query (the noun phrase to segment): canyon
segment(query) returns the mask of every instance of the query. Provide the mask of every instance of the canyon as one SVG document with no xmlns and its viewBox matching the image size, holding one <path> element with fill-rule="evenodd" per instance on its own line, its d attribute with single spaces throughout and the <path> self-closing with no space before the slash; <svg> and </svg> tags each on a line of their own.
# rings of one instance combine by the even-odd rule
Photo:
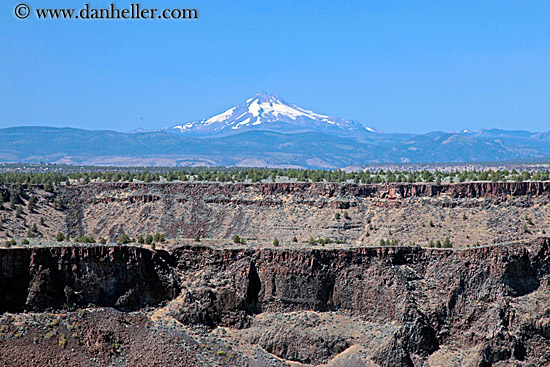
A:
<svg viewBox="0 0 550 367">
<path fill-rule="evenodd" d="M 543 234 L 548 230 L 550 182 L 480 183 L 436 184 L 392 184 L 376 185 L 309 183 L 239 184 L 189 183 L 95 183 L 57 187 L 52 193 L 37 185 L 17 191 L 5 186 L 0 191 L 4 201 L 27 207 L 30 196 L 37 198 L 35 207 L 23 211 L 4 207 L 2 233 L 20 239 L 36 223 L 40 235 L 0 251 L 0 366 L 62 365 L 75 366 L 193 366 L 197 365 L 224 366 L 542 366 L 550 364 L 550 239 Z M 115 243 L 123 233 L 131 237 L 158 232 L 164 233 L 167 241 L 149 245 Z M 107 238 L 107 244 L 82 244 L 52 240 L 57 232 L 66 233 L 73 239 L 83 235 Z M 426 239 L 451 238 L 453 248 L 430 248 Z M 330 237 L 333 241 L 325 243 L 308 243 L 308 237 Z M 379 239 L 396 239 L 398 246 L 378 246 Z M 235 233 L 247 240 L 244 244 L 231 241 Z"/>
<path fill-rule="evenodd" d="M 427 249 L 416 247 L 392 247 L 337 249 L 215 249 L 203 246 L 182 246 L 170 252 L 133 246 L 83 245 L 1 249 L 0 253 L 1 269 L 0 286 L 4 295 L 0 303 L 1 319 L 0 358 L 7 366 L 6 353 L 15 344 L 48 344 L 43 339 L 48 327 L 36 322 L 22 322 L 15 333 L 10 318 L 62 311 L 77 314 L 95 311 L 102 313 L 122 312 L 147 318 L 146 332 L 208 335 L 211 343 L 232 346 L 232 359 L 224 353 L 210 352 L 220 365 L 285 365 L 289 363 L 309 364 L 383 366 L 459 365 L 463 366 L 544 365 L 550 363 L 548 344 L 550 328 L 550 243 L 547 238 L 522 245 L 498 246 L 461 250 Z M 79 349 L 79 358 L 94 356 L 88 344 L 78 344 L 78 334 L 66 332 L 61 323 L 54 327 L 59 335 L 67 334 L 68 344 Z M 188 344 L 180 346 L 181 354 L 200 361 L 204 357 Z M 202 343 L 196 348 L 210 351 L 208 344 Z M 68 350 L 54 345 L 62 356 Z"/>
</svg>

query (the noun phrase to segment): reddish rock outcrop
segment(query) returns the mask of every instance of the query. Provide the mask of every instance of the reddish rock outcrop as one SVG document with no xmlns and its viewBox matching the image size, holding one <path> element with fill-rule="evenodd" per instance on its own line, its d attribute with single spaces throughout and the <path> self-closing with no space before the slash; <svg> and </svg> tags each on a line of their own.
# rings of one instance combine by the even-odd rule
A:
<svg viewBox="0 0 550 367">
<path fill-rule="evenodd" d="M 166 195 L 172 195 L 180 193 L 208 197 L 213 197 L 218 195 L 231 196 L 252 189 L 263 195 L 289 194 L 299 197 L 311 198 L 320 196 L 327 197 L 371 197 L 386 198 L 397 197 L 401 198 L 414 197 L 432 197 L 444 194 L 454 198 L 465 197 L 506 196 L 550 196 L 550 181 L 534 182 L 475 182 L 448 184 L 414 183 L 365 184 L 343 183 L 234 183 L 230 184 L 218 183 L 97 183 L 91 184 L 86 187 L 76 186 L 66 188 L 66 190 L 82 190 L 82 192 L 105 192 L 109 190 L 120 190 L 142 192 L 152 189 Z M 150 202 L 160 199 L 155 195 L 140 195 L 132 196 L 133 202 Z"/>
</svg>

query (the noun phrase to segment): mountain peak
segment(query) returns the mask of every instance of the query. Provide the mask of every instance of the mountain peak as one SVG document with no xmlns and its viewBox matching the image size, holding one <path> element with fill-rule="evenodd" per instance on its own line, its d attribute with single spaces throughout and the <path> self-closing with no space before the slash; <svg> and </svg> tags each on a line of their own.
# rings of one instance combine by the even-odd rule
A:
<svg viewBox="0 0 550 367">
<path fill-rule="evenodd" d="M 280 97 L 277 95 L 265 91 L 261 91 L 263 92 L 256 93 L 254 97 L 252 98 L 259 98 L 280 100 Z"/>
<path fill-rule="evenodd" d="M 339 135 L 362 134 L 376 131 L 373 129 L 364 127 L 358 122 L 320 114 L 314 112 L 284 101 L 279 96 L 265 92 L 261 92 L 248 99 L 243 103 L 229 109 L 222 113 L 206 119 L 168 128 L 178 132 L 193 135 L 204 135 L 231 134 L 248 130 L 265 130 L 283 133 L 294 133 L 312 131 L 319 131 Z"/>
</svg>

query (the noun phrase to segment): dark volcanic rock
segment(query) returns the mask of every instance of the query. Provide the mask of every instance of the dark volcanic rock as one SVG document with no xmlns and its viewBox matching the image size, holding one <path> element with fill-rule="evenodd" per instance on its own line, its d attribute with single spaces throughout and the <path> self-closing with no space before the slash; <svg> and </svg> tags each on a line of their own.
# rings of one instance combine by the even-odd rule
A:
<svg viewBox="0 0 550 367">
<path fill-rule="evenodd" d="M 179 293 L 179 284 L 171 266 L 157 253 L 140 247 L 104 246 L 76 246 L 70 247 L 15 248 L 0 250 L 0 262 L 2 271 L 0 275 L 0 288 L 6 296 L 0 299 L 0 311 L 19 312 L 23 310 L 31 310 L 38 311 L 66 307 L 93 305 L 114 307 L 121 310 L 133 310 L 174 298 Z"/>
<path fill-rule="evenodd" d="M 381 367 L 412 367 L 414 366 L 409 354 L 401 343 L 398 339 L 394 337 L 385 343 L 381 345 L 374 351 L 372 359 Z"/>
<path fill-rule="evenodd" d="M 381 323 L 396 322 L 400 327 L 393 342 L 380 348 L 379 357 L 389 350 L 396 352 L 391 356 L 398 365 L 408 365 L 412 355 L 423 360 L 439 349 L 440 345 L 452 343 L 464 348 L 472 348 L 479 344 L 486 345 L 481 360 L 494 361 L 525 358 L 526 350 L 540 348 L 541 339 L 537 335 L 543 335 L 544 343 L 549 342 L 548 326 L 537 325 L 537 312 L 550 313 L 550 305 L 542 311 L 534 309 L 520 320 L 514 315 L 539 297 L 549 300 L 548 240 L 540 240 L 531 246 L 499 246 L 461 251 L 430 250 L 418 248 L 364 248 L 344 250 L 235 250 L 217 251 L 192 247 L 179 248 L 174 254 L 180 261 L 177 267 L 187 279 L 198 279 L 188 290 L 187 301 L 182 304 L 175 316 L 183 322 L 202 322 L 200 318 L 192 318 L 199 306 L 202 313 L 209 314 L 207 325 L 231 325 L 241 327 L 248 324 L 242 318 L 251 313 L 312 310 L 321 312 L 331 310 L 362 317 L 369 321 Z M 293 356 L 291 342 L 278 335 L 279 344 L 267 341 L 266 336 L 257 340 L 260 344 L 284 358 Z M 257 298 L 249 296 L 250 288 L 257 289 L 258 283 L 252 285 L 250 280 L 257 271 L 260 286 Z M 199 281 L 204 278 L 215 279 L 218 286 Z M 550 350 L 541 357 L 543 361 L 550 362 Z M 307 361 L 297 354 L 297 360 Z"/>
<path fill-rule="evenodd" d="M 369 351 L 370 359 L 382 366 L 411 366 L 435 357 L 443 347 L 473 353 L 478 366 L 488 366 L 521 361 L 533 365 L 548 365 L 550 361 L 550 243 L 548 239 L 540 239 L 529 245 L 493 246 L 460 251 L 406 247 L 390 247 L 323 250 L 255 249 L 216 250 L 208 247 L 189 246 L 176 249 L 171 254 L 129 246 L 90 246 L 0 250 L 0 290 L 5 296 L 0 298 L 0 309 L 4 311 L 41 310 L 92 304 L 130 310 L 172 299 L 166 308 L 169 314 L 184 324 L 248 328 L 255 314 L 312 311 L 318 313 L 330 312 L 360 319 L 373 325 L 391 325 L 391 334 L 383 336 L 381 343 Z M 315 335 L 316 325 L 309 326 L 307 336 L 297 325 L 289 335 L 282 329 L 249 339 L 279 357 L 305 362 L 323 362 L 356 343 L 355 337 L 342 336 L 331 340 Z"/>
</svg>

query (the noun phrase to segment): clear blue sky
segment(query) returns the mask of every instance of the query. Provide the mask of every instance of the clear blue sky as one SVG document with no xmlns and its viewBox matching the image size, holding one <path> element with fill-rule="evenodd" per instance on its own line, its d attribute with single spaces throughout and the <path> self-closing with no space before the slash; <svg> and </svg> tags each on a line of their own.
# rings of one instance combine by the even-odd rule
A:
<svg viewBox="0 0 550 367">
<path fill-rule="evenodd" d="M 200 11 L 197 21 L 96 21 L 16 19 L 12 12 L 20 0 L 3 0 L 0 4 L 0 127 L 23 125 L 67 126 L 94 129 L 130 130 L 140 126 L 149 129 L 205 118 L 238 104 L 257 92 L 266 91 L 279 95 L 286 100 L 318 112 L 353 119 L 388 132 L 423 132 L 427 131 L 490 128 L 550 130 L 550 1 L 398 1 L 352 0 L 344 1 L 180 0 L 176 1 L 142 0 L 143 7 L 195 7 Z M 67 6 L 79 8 L 88 1 L 24 0 L 30 7 Z M 88 0 L 94 6 L 102 6 L 110 2 Z M 130 2 L 117 1 L 116 5 L 121 8 Z"/>
</svg>

